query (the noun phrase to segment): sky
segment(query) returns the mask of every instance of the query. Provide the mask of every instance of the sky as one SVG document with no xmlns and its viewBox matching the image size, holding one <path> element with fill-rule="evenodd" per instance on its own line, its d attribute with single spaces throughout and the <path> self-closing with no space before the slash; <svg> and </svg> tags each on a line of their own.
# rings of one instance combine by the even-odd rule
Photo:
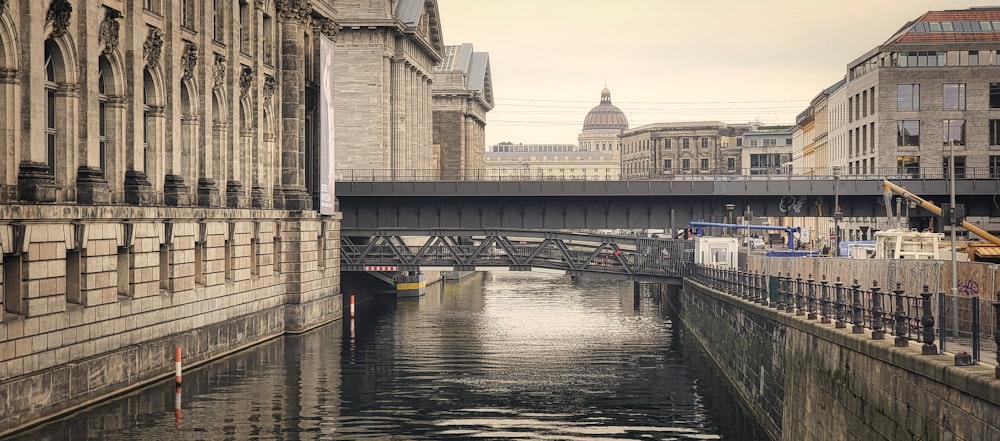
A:
<svg viewBox="0 0 1000 441">
<path fill-rule="evenodd" d="M 589 0 L 437 0 L 445 45 L 472 43 L 475 51 L 489 53 L 495 106 L 487 115 L 486 146 L 503 142 L 576 144 L 586 114 L 600 102 L 601 91 L 607 84 L 613 103 L 625 113 L 631 128 L 658 122 L 712 121 L 790 125 L 816 95 L 845 76 L 847 64 L 889 39 L 900 28 L 929 10 L 963 9 L 988 3 L 959 0 Z"/>
</svg>

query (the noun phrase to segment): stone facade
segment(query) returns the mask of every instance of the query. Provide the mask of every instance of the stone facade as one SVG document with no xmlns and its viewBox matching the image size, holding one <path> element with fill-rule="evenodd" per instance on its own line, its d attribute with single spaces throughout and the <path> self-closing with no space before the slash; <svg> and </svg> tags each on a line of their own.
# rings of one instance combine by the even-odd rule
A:
<svg viewBox="0 0 1000 441">
<path fill-rule="evenodd" d="M 435 76 L 433 67 L 441 61 L 444 48 L 436 1 L 414 0 L 372 0 L 364 2 L 367 6 L 359 7 L 357 1 L 333 0 L 333 6 L 338 12 L 337 22 L 340 27 L 335 52 L 335 92 L 336 114 L 335 137 L 338 174 L 348 179 L 354 173 L 388 173 L 392 170 L 415 170 L 433 177 L 436 173 L 432 140 L 432 89 Z"/>
<path fill-rule="evenodd" d="M 0 227 L 2 314 L 0 325 L 0 434 L 170 374 L 173 347 L 182 346 L 187 364 L 211 359 L 286 332 L 299 332 L 341 317 L 339 215 L 322 216 L 311 210 L 317 197 L 319 146 L 315 132 L 319 37 L 337 35 L 331 0 L 205 1 L 201 0 L 93 1 L 48 0 L 4 2 L 0 10 Z"/>
<path fill-rule="evenodd" d="M 682 175 L 709 174 L 739 174 L 741 169 L 740 162 L 740 152 L 736 142 L 749 127 L 748 125 L 735 125 L 714 121 L 698 122 L 658 123 L 625 130 L 621 137 L 622 177 L 627 178 L 647 178 L 670 179 Z"/>
<path fill-rule="evenodd" d="M 485 157 L 486 172 L 483 176 L 491 179 L 566 180 L 618 180 L 620 176 L 619 154 L 606 151 L 582 151 L 572 144 L 523 144 L 502 143 L 491 146 Z"/>
<path fill-rule="evenodd" d="M 474 52 L 471 44 L 446 46 L 442 63 L 435 67 L 435 80 L 433 88 L 433 143 L 436 148 L 436 167 L 443 179 L 467 179 L 476 177 L 484 167 L 486 113 L 493 108 L 493 92 L 488 53 Z"/>
<path fill-rule="evenodd" d="M 864 334 L 851 334 L 850 328 L 838 329 L 832 324 L 822 324 L 736 298 L 688 281 L 680 295 L 681 318 L 730 384 L 734 392 L 774 440 L 944 439 L 965 440 L 1000 439 L 1000 403 L 992 366 L 955 366 L 952 355 L 921 355 L 921 344 L 894 348 L 893 339 L 875 340 Z"/>
</svg>

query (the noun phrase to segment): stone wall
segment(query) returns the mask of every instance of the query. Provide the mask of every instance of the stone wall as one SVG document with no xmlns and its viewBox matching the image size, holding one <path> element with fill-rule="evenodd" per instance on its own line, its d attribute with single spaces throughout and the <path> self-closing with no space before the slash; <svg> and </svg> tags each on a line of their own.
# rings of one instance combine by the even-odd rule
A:
<svg viewBox="0 0 1000 441">
<path fill-rule="evenodd" d="M 173 347 L 183 348 L 185 366 L 204 362 L 288 332 L 300 332 L 342 317 L 342 301 L 339 288 L 339 217 L 321 217 L 314 213 L 265 210 L 58 206 L 0 205 L 0 246 L 3 252 L 0 287 L 3 297 L 3 316 L 0 325 L 0 434 L 173 374 Z"/>
<path fill-rule="evenodd" d="M 892 339 L 872 341 L 867 334 L 851 334 L 849 329 L 836 329 L 833 324 L 820 324 L 720 293 L 689 280 L 681 293 L 680 312 L 683 321 L 731 384 L 734 394 L 740 397 L 773 439 L 792 440 L 889 440 L 930 439 L 975 440 L 1000 439 L 1000 380 L 995 379 L 993 366 L 956 367 L 951 356 L 922 356 L 920 345 L 912 343 L 907 347 L 894 347 Z"/>
</svg>

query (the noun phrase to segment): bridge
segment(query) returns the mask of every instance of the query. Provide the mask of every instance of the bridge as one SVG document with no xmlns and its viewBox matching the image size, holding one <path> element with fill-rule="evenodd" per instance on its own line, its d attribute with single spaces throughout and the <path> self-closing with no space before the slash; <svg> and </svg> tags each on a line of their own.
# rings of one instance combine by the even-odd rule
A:
<svg viewBox="0 0 1000 441">
<path fill-rule="evenodd" d="M 943 202 L 949 199 L 949 181 L 941 176 L 927 179 L 893 175 L 866 176 L 790 175 L 747 176 L 743 175 L 698 175 L 668 180 L 619 181 L 574 179 L 560 180 L 543 179 L 514 181 L 508 177 L 489 175 L 482 178 L 455 180 L 429 180 L 406 173 L 393 174 L 356 171 L 336 183 L 336 192 L 343 215 L 342 228 L 345 236 L 366 228 L 455 229 L 545 229 L 550 230 L 676 228 L 685 226 L 691 221 L 726 221 L 725 205 L 733 203 L 736 217 L 749 210 L 755 217 L 832 217 L 835 197 L 839 199 L 843 216 L 886 216 L 882 180 L 887 178 L 928 200 Z M 1000 179 L 956 179 L 957 203 L 966 204 L 968 216 L 1000 216 Z"/>
<path fill-rule="evenodd" d="M 383 230 L 368 231 L 351 230 L 342 236 L 341 255 L 341 271 L 389 272 L 420 271 L 486 271 L 493 270 L 530 271 L 535 269 L 554 270 L 576 277 L 610 278 L 680 285 L 691 260 L 693 243 L 689 241 L 630 236 L 549 232 L 534 230 Z"/>
</svg>

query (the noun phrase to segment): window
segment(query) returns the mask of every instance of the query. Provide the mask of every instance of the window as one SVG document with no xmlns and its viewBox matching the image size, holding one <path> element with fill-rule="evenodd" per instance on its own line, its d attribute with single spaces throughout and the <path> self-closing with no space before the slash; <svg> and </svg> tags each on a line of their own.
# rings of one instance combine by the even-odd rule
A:
<svg viewBox="0 0 1000 441">
<path fill-rule="evenodd" d="M 909 175 L 913 177 L 919 177 L 920 171 L 920 156 L 897 156 L 897 173 Z"/>
<path fill-rule="evenodd" d="M 955 176 L 956 179 L 964 179 L 966 176 L 965 170 L 966 164 L 966 156 L 954 156 L 955 162 L 954 164 Z M 950 157 L 946 155 L 943 159 L 943 173 L 945 177 L 950 177 Z"/>
<path fill-rule="evenodd" d="M 750 141 L 749 145 L 752 147 L 756 147 L 758 144 L 758 142 L 756 138 L 752 138 L 754 139 L 750 139 Z"/>
<path fill-rule="evenodd" d="M 119 296 L 124 297 L 131 297 L 130 267 L 131 247 L 127 246 L 117 247 L 117 273 L 118 277 L 117 291 Z"/>
<path fill-rule="evenodd" d="M 195 242 L 194 252 L 195 268 L 195 283 L 199 285 L 205 285 L 205 244 L 203 241 Z"/>
<path fill-rule="evenodd" d="M 22 270 L 22 254 L 4 254 L 3 257 L 3 310 L 8 313 L 19 314 L 24 314 L 22 294 L 22 281 L 23 277 Z"/>
<path fill-rule="evenodd" d="M 968 65 L 971 66 L 975 66 L 979 65 L 979 52 L 977 51 L 969 51 L 968 56 L 968 61 L 969 59 Z"/>
<path fill-rule="evenodd" d="M 919 120 L 903 120 L 901 121 L 897 121 L 897 146 L 919 146 L 920 142 L 919 137 Z"/>
<path fill-rule="evenodd" d="M 735 158 L 727 158 L 727 169 L 731 171 L 735 169 Z"/>
<path fill-rule="evenodd" d="M 1000 145 L 1000 119 L 990 119 L 989 122 L 989 145 L 994 146 Z"/>
<path fill-rule="evenodd" d="M 181 26 L 191 30 L 195 30 L 195 11 L 196 9 L 195 4 L 196 0 L 181 0 Z"/>
<path fill-rule="evenodd" d="M 965 120 L 943 120 L 943 145 L 948 146 L 965 146 Z"/>
<path fill-rule="evenodd" d="M 689 149 L 690 147 L 690 139 L 688 138 L 683 138 L 682 140 L 683 148 L 685 149 Z"/>
<path fill-rule="evenodd" d="M 709 167 L 709 160 L 706 158 L 702 158 L 700 162 L 702 171 L 703 170 L 707 170 Z"/>
<path fill-rule="evenodd" d="M 897 87 L 897 111 L 914 111 L 919 110 L 919 84 L 899 84 Z"/>
<path fill-rule="evenodd" d="M 81 254 L 80 250 L 66 249 L 66 302 L 77 304 L 82 304 L 81 283 Z"/>
<path fill-rule="evenodd" d="M 262 38 L 261 36 L 263 55 L 263 62 L 268 65 L 273 65 L 275 48 L 274 40 L 273 21 L 271 17 L 264 14 L 262 24 Z"/>
<path fill-rule="evenodd" d="M 143 8 L 148 11 L 156 13 L 160 13 L 160 0 L 143 0 Z"/>
<path fill-rule="evenodd" d="M 671 139 L 669 138 L 665 138 L 664 141 L 664 148 L 671 148 Z"/>
<path fill-rule="evenodd" d="M 213 0 L 213 39 L 219 42 L 223 42 L 225 37 L 225 5 L 229 2 L 225 0 Z"/>
<path fill-rule="evenodd" d="M 995 179 L 1000 178 L 1000 156 L 990 156 L 990 167 L 989 176 L 991 179 Z"/>
<path fill-rule="evenodd" d="M 169 272 L 170 264 L 171 244 L 161 244 L 159 248 L 159 288 L 165 291 L 170 289 L 170 274 Z"/>
<path fill-rule="evenodd" d="M 690 159 L 683 159 L 682 162 L 682 169 L 685 170 L 690 170 L 691 166 L 690 163 Z"/>
<path fill-rule="evenodd" d="M 794 143 L 793 142 L 792 138 L 786 138 L 785 140 L 785 144 L 786 146 L 790 146 Z"/>
<path fill-rule="evenodd" d="M 241 0 L 239 3 L 240 49 L 241 53 L 249 54 L 251 51 L 250 6 L 246 0 Z"/>
<path fill-rule="evenodd" d="M 944 84 L 943 87 L 942 110 L 965 110 L 966 104 L 966 95 L 965 84 Z"/>
<path fill-rule="evenodd" d="M 670 159 L 664 159 L 663 165 L 663 169 L 666 171 L 671 171 L 672 169 L 672 160 Z"/>
<path fill-rule="evenodd" d="M 99 160 L 98 167 L 103 177 L 107 169 L 108 123 L 108 107 L 107 84 L 111 71 L 110 64 L 105 56 L 102 55 L 99 59 L 98 82 L 98 138 Z"/>
<path fill-rule="evenodd" d="M 55 174 L 55 167 L 56 145 L 58 132 L 56 126 L 57 105 L 56 92 L 57 87 L 56 83 L 55 62 L 52 45 L 55 44 L 50 41 L 46 41 L 44 58 L 45 80 L 44 84 L 45 94 L 45 124 L 44 128 L 46 143 L 47 161 L 49 174 Z"/>
<path fill-rule="evenodd" d="M 741 138 L 737 138 L 736 141 L 736 146 L 738 147 L 742 147 L 743 143 L 743 139 Z"/>
<path fill-rule="evenodd" d="M 1000 83 L 990 83 L 989 102 L 989 107 L 992 109 L 1000 109 Z M 998 60 L 1000 60 L 1000 54 L 998 54 Z"/>
<path fill-rule="evenodd" d="M 705 137 L 701 138 L 701 147 L 703 148 L 707 148 L 708 146 L 708 138 L 703 138 Z"/>
</svg>

